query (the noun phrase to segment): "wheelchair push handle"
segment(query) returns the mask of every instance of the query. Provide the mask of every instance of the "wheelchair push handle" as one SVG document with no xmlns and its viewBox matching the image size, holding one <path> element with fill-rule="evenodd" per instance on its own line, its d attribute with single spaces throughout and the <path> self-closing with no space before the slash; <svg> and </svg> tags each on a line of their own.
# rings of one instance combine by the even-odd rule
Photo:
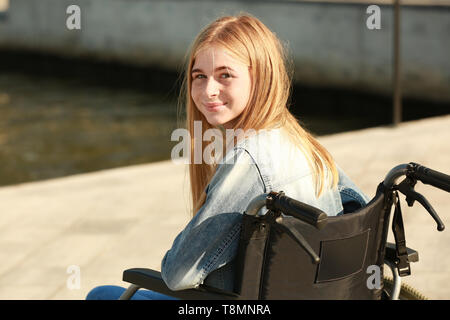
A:
<svg viewBox="0 0 450 320">
<path fill-rule="evenodd" d="M 417 180 L 445 191 L 450 192 L 450 176 L 445 174 L 428 168 L 419 164 L 412 162 L 405 164 L 401 164 L 390 170 L 383 182 L 385 187 L 390 191 L 397 190 L 406 195 L 406 201 L 411 208 L 416 200 L 424 207 L 436 222 L 438 231 L 443 231 L 445 227 L 442 221 L 434 209 L 425 197 L 414 190 Z M 402 176 L 406 176 L 406 178 L 400 183 L 395 182 Z"/>
<path fill-rule="evenodd" d="M 422 183 L 431 185 L 435 187 L 445 191 L 450 192 L 450 176 L 440 172 L 431 169 L 416 163 L 411 162 L 410 165 L 414 167 L 414 174 L 415 178 L 421 181 Z"/>
<path fill-rule="evenodd" d="M 282 192 L 273 192 L 269 193 L 266 199 L 266 208 L 270 210 L 283 212 L 284 214 L 292 216 L 309 224 L 320 230 L 326 225 L 328 216 L 327 214 L 319 209 L 291 198 L 287 196 Z"/>
<path fill-rule="evenodd" d="M 413 162 L 406 164 L 402 164 L 395 167 L 389 171 L 383 182 L 388 189 L 392 189 L 396 185 L 397 185 L 396 181 L 401 177 L 405 176 L 409 178 L 414 180 L 418 180 L 425 184 L 428 184 L 445 191 L 450 192 L 450 176 L 446 174 L 436 171 L 421 165 Z"/>
</svg>

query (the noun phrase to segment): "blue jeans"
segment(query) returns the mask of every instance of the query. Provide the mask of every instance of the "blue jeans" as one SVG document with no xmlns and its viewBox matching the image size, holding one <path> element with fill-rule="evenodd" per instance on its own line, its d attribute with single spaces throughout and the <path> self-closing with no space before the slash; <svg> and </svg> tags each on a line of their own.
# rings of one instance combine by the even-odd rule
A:
<svg viewBox="0 0 450 320">
<path fill-rule="evenodd" d="M 118 286 L 109 285 L 100 286 L 96 287 L 89 292 L 85 300 L 118 300 L 119 298 L 126 289 L 122 287 Z M 131 300 L 179 300 L 179 299 L 156 292 L 149 290 L 140 289 L 132 296 Z"/>
</svg>

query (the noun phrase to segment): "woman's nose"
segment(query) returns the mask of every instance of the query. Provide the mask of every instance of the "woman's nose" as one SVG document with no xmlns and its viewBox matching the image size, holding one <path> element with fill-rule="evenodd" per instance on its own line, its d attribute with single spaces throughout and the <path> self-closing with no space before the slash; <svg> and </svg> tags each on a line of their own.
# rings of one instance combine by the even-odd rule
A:
<svg viewBox="0 0 450 320">
<path fill-rule="evenodd" d="M 219 83 L 212 77 L 210 77 L 207 82 L 205 90 L 206 95 L 209 97 L 216 96 L 218 95 L 220 90 L 219 87 Z"/>
</svg>

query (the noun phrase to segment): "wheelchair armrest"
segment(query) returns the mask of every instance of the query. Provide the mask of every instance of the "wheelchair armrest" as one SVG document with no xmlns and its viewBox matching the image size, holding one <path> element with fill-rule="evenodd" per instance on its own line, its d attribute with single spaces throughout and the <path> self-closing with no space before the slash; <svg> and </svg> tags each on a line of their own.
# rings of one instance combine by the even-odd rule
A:
<svg viewBox="0 0 450 320">
<path fill-rule="evenodd" d="M 393 263 L 396 255 L 396 247 L 394 243 L 387 242 L 386 244 L 385 259 Z M 408 258 L 409 262 L 418 262 L 419 260 L 418 252 L 416 250 L 406 247 L 408 255 Z"/>
<path fill-rule="evenodd" d="M 173 291 L 168 288 L 161 276 L 160 272 L 151 269 L 141 268 L 134 268 L 123 271 L 123 281 L 129 282 L 142 288 L 150 290 L 173 297 L 186 300 L 234 300 L 240 297 L 236 293 L 224 291 L 204 285 L 200 285 L 199 289 L 190 289 Z"/>
</svg>

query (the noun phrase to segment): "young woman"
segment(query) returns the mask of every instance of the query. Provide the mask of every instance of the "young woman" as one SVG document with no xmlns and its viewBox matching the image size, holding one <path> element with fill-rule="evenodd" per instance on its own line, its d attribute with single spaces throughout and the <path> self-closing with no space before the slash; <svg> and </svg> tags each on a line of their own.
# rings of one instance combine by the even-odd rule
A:
<svg viewBox="0 0 450 320">
<path fill-rule="evenodd" d="M 187 118 L 186 125 L 191 137 L 190 143 L 189 168 L 193 218 L 175 239 L 171 248 L 164 256 L 161 267 L 162 277 L 171 290 L 194 288 L 203 283 L 224 290 L 233 291 L 234 268 L 233 260 L 237 252 L 242 214 L 255 196 L 272 191 L 284 191 L 288 196 L 321 209 L 331 216 L 343 213 L 345 207 L 357 207 L 365 205 L 368 199 L 334 162 L 332 156 L 313 136 L 303 129 L 288 109 L 291 81 L 282 44 L 275 35 L 258 19 L 247 14 L 221 17 L 206 27 L 196 38 L 190 52 L 183 87 Z M 117 298 L 124 289 L 117 287 L 97 287 L 87 298 Z M 204 133 L 213 128 L 217 139 L 224 143 L 218 144 L 221 152 L 206 152 L 210 144 L 204 141 Z M 139 290 L 136 297 L 161 299 L 165 297 L 146 290 Z"/>
</svg>

